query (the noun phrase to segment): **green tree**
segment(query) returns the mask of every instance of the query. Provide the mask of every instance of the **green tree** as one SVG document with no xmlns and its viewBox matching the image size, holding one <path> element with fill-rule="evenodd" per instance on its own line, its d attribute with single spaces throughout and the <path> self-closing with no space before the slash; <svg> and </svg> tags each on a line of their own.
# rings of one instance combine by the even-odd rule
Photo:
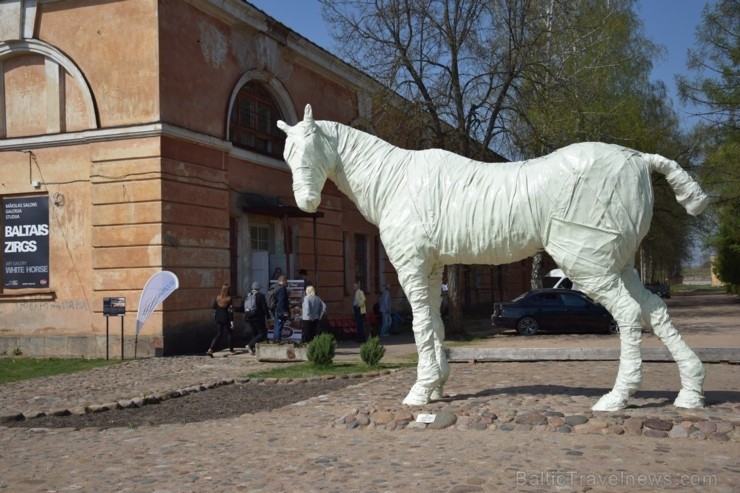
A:
<svg viewBox="0 0 740 493">
<path fill-rule="evenodd" d="M 644 38 L 642 24 L 631 0 L 611 2 L 583 2 L 566 18 L 553 12 L 551 34 L 543 45 L 549 61 L 522 84 L 514 121 L 515 148 L 524 157 L 534 157 L 578 141 L 603 141 L 631 147 L 646 152 L 659 153 L 690 167 L 695 158 L 696 150 L 681 134 L 677 116 L 667 101 L 665 86 L 662 82 L 651 82 L 649 78 L 653 62 L 661 53 L 661 48 Z M 645 280 L 662 280 L 675 272 L 690 249 L 693 220 L 676 202 L 675 195 L 662 177 L 654 175 L 655 202 L 654 217 L 650 232 L 641 245 L 639 263 Z M 534 268 L 532 280 L 533 287 L 540 278 Z"/>
<path fill-rule="evenodd" d="M 693 74 L 692 78 L 684 76 L 677 78 L 681 99 L 693 103 L 699 110 L 697 114 L 703 121 L 695 130 L 695 137 L 703 143 L 703 163 L 701 169 L 702 184 L 714 198 L 713 215 L 715 233 L 708 243 L 716 248 L 717 257 L 715 272 L 721 281 L 740 286 L 740 164 L 740 134 L 738 130 L 738 110 L 740 106 L 740 3 L 732 0 L 721 0 L 714 4 L 706 6 L 702 15 L 702 22 L 696 33 L 696 47 L 689 51 L 688 68 Z"/>
</svg>

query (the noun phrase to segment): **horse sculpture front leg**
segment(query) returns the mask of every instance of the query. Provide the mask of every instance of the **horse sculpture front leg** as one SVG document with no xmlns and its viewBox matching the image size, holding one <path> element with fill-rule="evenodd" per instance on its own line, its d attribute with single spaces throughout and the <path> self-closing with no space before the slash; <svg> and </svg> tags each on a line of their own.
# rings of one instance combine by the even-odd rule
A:
<svg viewBox="0 0 740 493">
<path fill-rule="evenodd" d="M 398 270 L 400 281 L 411 305 L 413 314 L 413 328 L 418 355 L 417 380 L 402 403 L 409 405 L 425 405 L 432 399 L 440 399 L 443 395 L 442 386 L 448 378 L 450 370 L 443 347 L 444 337 L 444 327 L 440 314 L 442 270 L 438 265 L 432 269 L 430 274 L 406 269 Z"/>
</svg>

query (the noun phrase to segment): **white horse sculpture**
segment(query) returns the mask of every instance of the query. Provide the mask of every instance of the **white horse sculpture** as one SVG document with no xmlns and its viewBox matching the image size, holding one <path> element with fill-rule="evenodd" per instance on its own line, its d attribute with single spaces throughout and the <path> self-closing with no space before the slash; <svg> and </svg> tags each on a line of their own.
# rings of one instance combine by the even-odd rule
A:
<svg viewBox="0 0 740 493">
<path fill-rule="evenodd" d="M 620 327 L 621 352 L 619 370 L 614 388 L 594 405 L 593 410 L 610 411 L 623 409 L 642 381 L 640 346 L 643 319 L 668 348 L 678 365 L 682 387 L 673 405 L 690 408 L 703 407 L 704 366 L 672 324 L 663 301 L 644 288 L 634 271 L 634 254 L 650 226 L 653 204 L 650 171 L 663 173 L 680 201 L 690 214 L 700 214 L 707 204 L 707 196 L 678 164 L 663 157 L 603 143 L 574 144 L 541 158 L 527 161 L 494 164 L 478 162 L 439 149 L 407 151 L 368 134 L 335 122 L 313 120 L 311 105 L 306 106 L 304 120 L 292 127 L 281 121 L 277 124 L 287 135 L 284 156 L 293 173 L 293 189 L 297 205 L 305 211 L 316 212 L 327 177 L 350 198 L 368 221 L 378 226 L 387 255 L 394 266 L 413 310 L 413 327 L 418 353 L 417 380 L 403 402 L 408 405 L 422 405 L 441 397 L 450 370 L 443 350 L 444 326 L 439 311 L 443 265 L 448 264 L 504 264 L 527 258 L 544 249 L 576 285 L 610 311 Z"/>
</svg>

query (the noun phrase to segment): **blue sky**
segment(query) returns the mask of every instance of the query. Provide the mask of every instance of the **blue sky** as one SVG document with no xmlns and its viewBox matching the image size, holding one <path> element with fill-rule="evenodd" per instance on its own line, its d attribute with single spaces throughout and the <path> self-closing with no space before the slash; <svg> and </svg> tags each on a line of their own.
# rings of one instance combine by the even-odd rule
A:
<svg viewBox="0 0 740 493">
<path fill-rule="evenodd" d="M 638 4 L 639 14 L 644 23 L 646 36 L 653 41 L 664 46 L 666 54 L 663 59 L 656 61 L 653 72 L 653 80 L 662 80 L 666 83 L 673 106 L 681 118 L 685 126 L 690 125 L 689 109 L 683 107 L 677 96 L 675 85 L 675 74 L 687 74 L 686 63 L 687 50 L 693 45 L 696 26 L 700 23 L 702 11 L 707 1 L 703 0 L 639 0 Z M 319 3 L 315 0 L 247 0 L 261 10 L 328 51 L 333 52 L 333 41 L 322 18 Z"/>
</svg>

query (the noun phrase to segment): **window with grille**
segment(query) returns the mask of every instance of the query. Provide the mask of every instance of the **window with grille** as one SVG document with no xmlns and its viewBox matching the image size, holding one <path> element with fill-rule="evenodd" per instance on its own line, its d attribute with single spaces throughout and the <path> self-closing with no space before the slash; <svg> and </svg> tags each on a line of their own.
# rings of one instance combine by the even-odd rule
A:
<svg viewBox="0 0 740 493">
<path fill-rule="evenodd" d="M 259 251 L 270 251 L 269 228 L 265 226 L 251 226 L 250 229 L 251 249 Z"/>
<path fill-rule="evenodd" d="M 276 121 L 282 118 L 279 108 L 270 94 L 260 82 L 252 81 L 244 85 L 238 93 L 231 111 L 229 134 L 231 142 L 237 146 L 282 159 L 286 135 L 276 126 Z"/>
</svg>

